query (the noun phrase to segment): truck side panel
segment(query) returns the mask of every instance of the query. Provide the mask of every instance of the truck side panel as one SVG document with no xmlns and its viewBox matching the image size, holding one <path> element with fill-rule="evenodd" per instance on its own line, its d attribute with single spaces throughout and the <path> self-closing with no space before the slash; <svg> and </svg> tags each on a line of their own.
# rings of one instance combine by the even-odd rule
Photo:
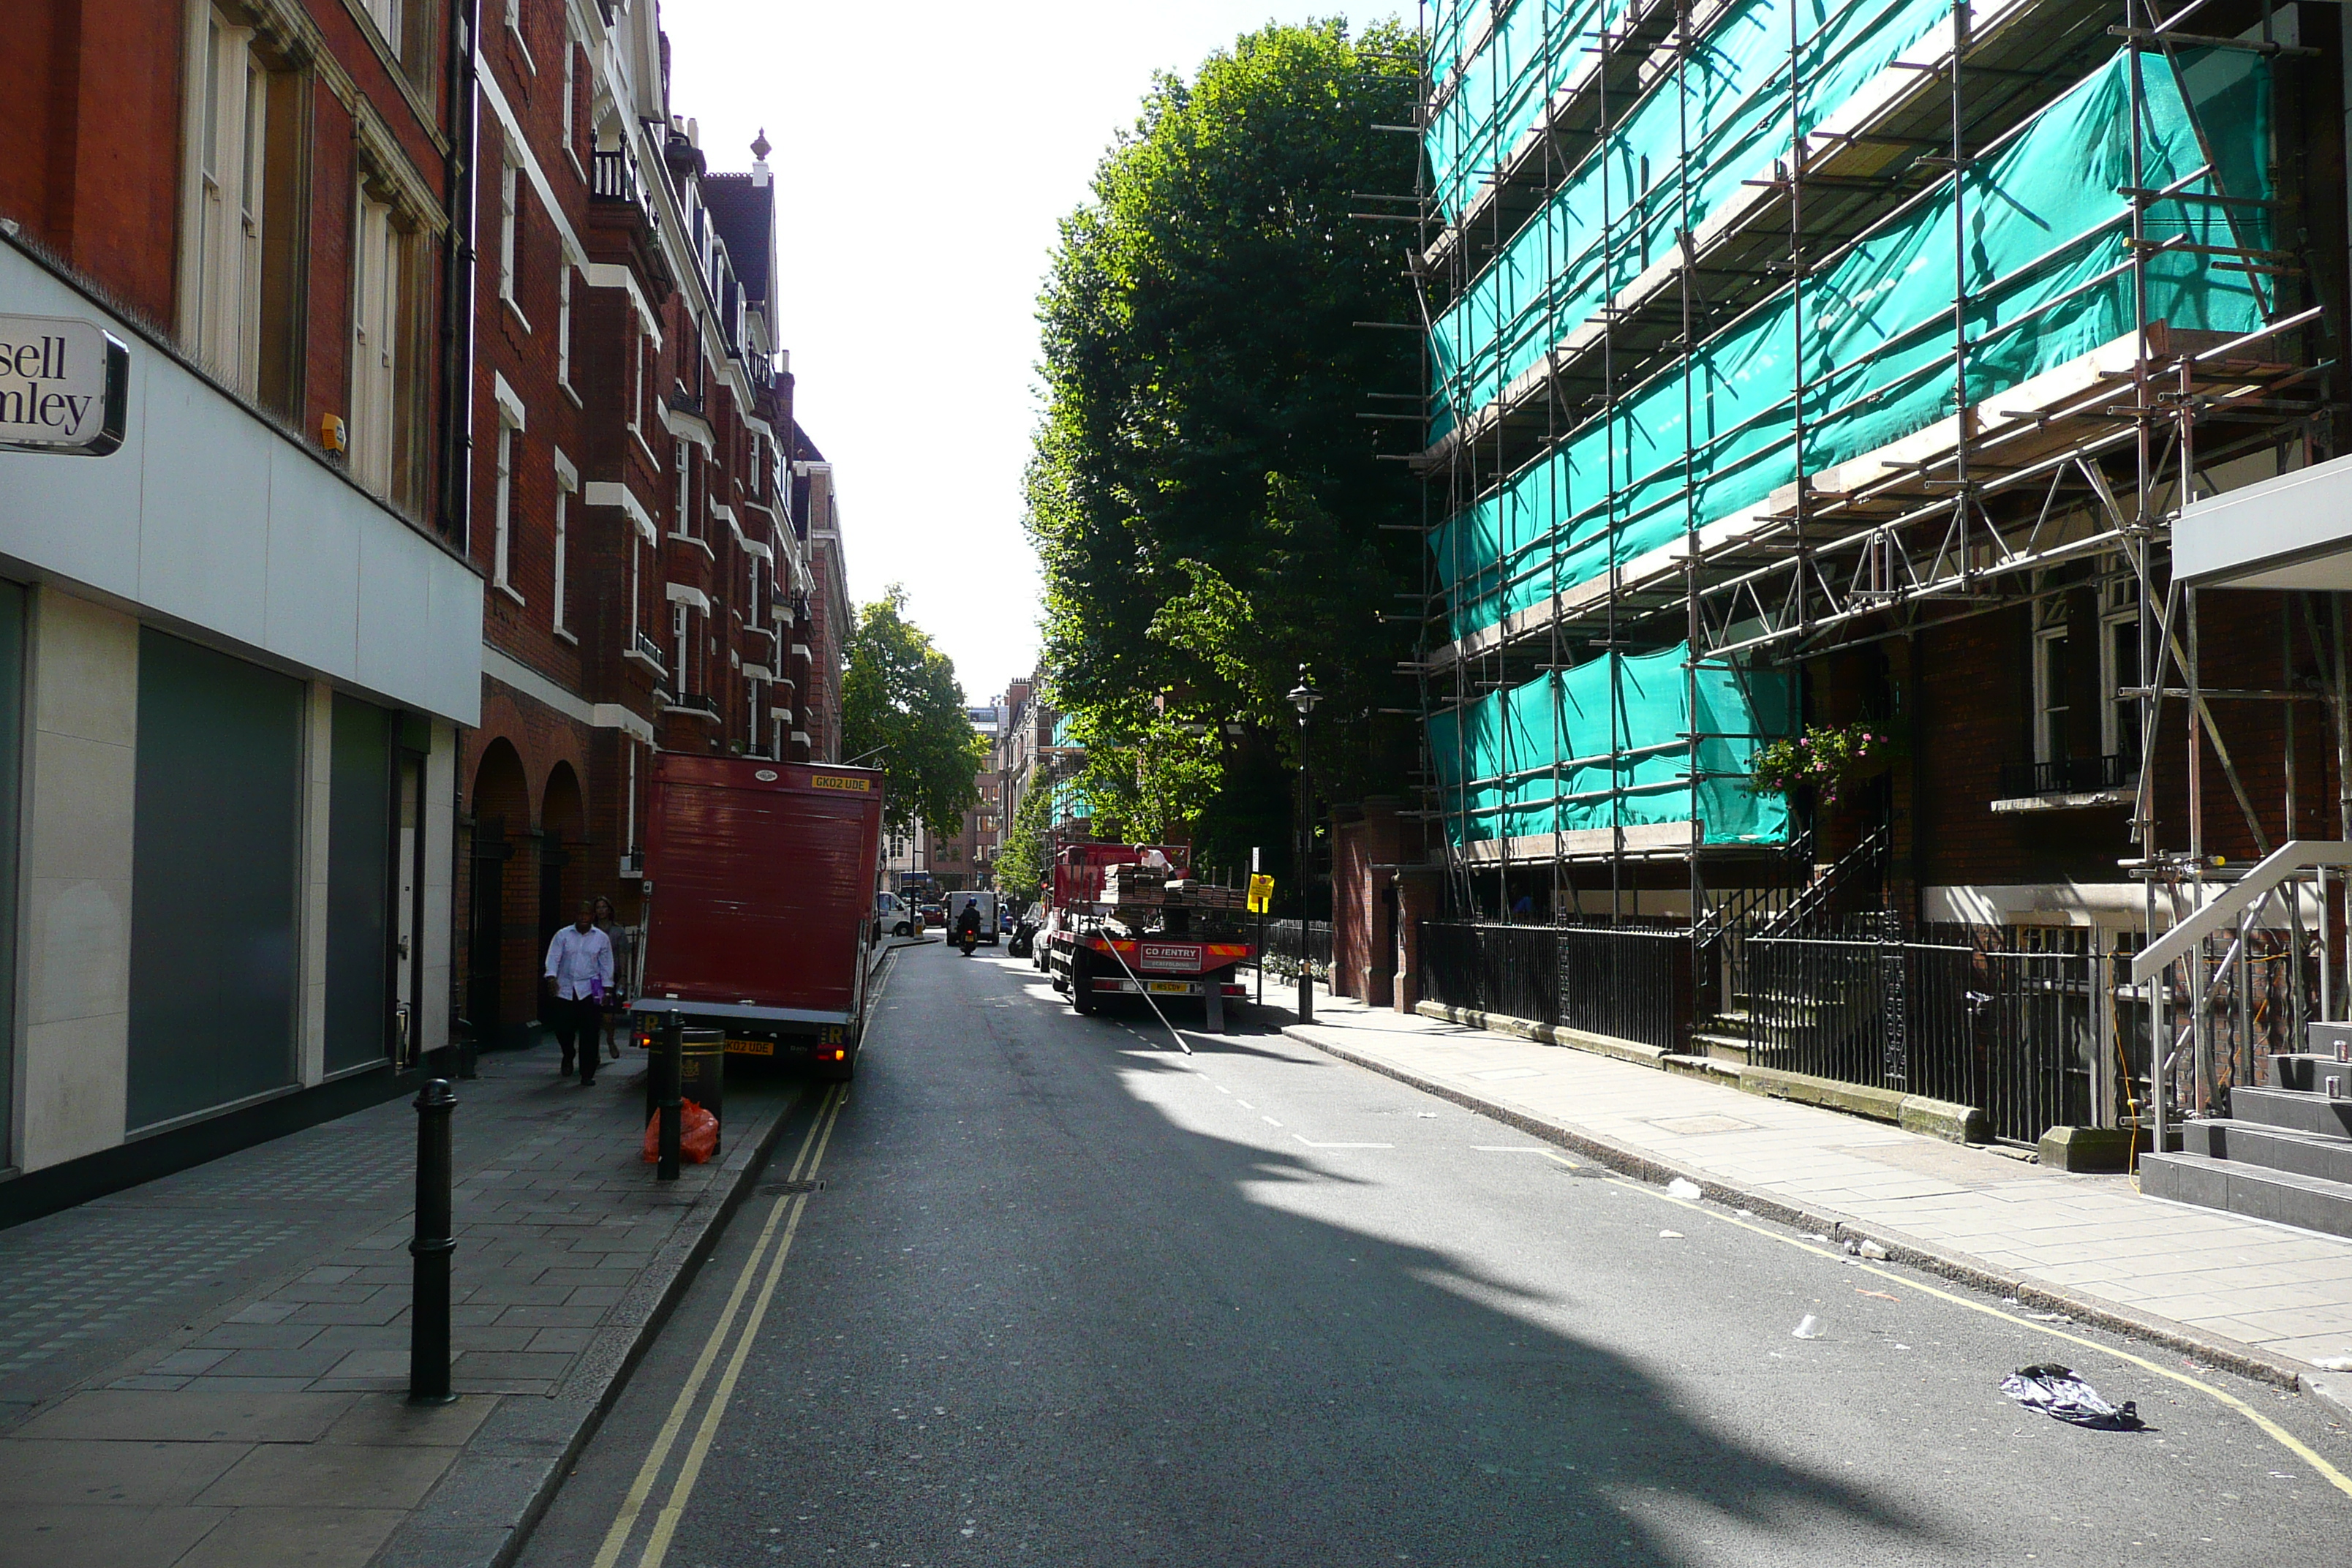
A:
<svg viewBox="0 0 2352 1568">
<path fill-rule="evenodd" d="M 653 884 L 644 995 L 655 999 L 779 1007 L 851 1016 L 860 1005 L 866 933 L 870 927 L 881 808 L 879 779 L 857 771 L 668 755 L 657 759 L 647 843 L 647 869 Z"/>
</svg>

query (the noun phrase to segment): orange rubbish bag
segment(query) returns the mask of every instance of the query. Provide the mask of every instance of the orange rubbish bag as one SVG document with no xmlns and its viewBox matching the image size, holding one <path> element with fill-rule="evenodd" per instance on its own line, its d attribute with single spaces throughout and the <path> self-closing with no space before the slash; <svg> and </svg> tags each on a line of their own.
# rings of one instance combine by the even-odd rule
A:
<svg viewBox="0 0 2352 1568">
<path fill-rule="evenodd" d="M 689 1098 L 682 1102 L 680 1144 L 681 1158 L 687 1163 L 708 1163 L 714 1155 L 718 1147 L 719 1127 L 717 1117 Z M 657 1110 L 649 1120 L 645 1136 L 643 1158 L 646 1163 L 657 1163 L 659 1158 L 660 1114 Z"/>
</svg>

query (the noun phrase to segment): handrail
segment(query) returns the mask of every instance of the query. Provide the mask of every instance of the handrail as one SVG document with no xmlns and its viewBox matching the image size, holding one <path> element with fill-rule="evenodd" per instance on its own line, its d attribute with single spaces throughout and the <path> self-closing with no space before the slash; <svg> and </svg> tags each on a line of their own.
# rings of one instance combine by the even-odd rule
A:
<svg viewBox="0 0 2352 1568">
<path fill-rule="evenodd" d="M 2131 959 L 2130 972 L 2135 984 L 2160 975 L 2164 969 L 2216 932 L 2229 927 L 2243 913 L 2291 876 L 2302 871 L 2326 867 L 2352 867 L 2352 842 L 2294 840 L 2282 845 L 2205 907 L 2178 923 Z"/>
</svg>

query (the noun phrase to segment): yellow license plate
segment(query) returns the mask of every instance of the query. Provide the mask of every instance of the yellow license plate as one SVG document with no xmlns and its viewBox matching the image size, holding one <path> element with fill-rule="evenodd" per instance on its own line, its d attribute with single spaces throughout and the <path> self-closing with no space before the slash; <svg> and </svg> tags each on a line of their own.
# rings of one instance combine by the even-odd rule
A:
<svg viewBox="0 0 2352 1568">
<path fill-rule="evenodd" d="M 1190 991 L 1190 983 L 1175 981 L 1155 981 L 1145 982 L 1146 989 L 1155 994 L 1185 994 Z"/>
<path fill-rule="evenodd" d="M 776 1051 L 774 1042 L 767 1040 L 730 1038 L 726 1043 L 725 1051 L 730 1054 L 741 1054 L 754 1056 L 772 1056 Z"/>
</svg>

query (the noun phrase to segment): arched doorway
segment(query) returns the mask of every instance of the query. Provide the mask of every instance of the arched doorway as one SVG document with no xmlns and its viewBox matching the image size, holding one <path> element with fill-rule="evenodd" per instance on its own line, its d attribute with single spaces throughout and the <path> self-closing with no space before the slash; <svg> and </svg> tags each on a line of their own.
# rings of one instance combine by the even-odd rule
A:
<svg viewBox="0 0 2352 1568">
<path fill-rule="evenodd" d="M 584 870 L 579 852 L 585 837 L 585 812 L 577 774 L 568 762 L 555 764 L 542 795 L 537 898 L 540 945 L 542 953 L 557 930 L 572 920 L 584 887 Z"/>
<path fill-rule="evenodd" d="M 529 791 L 520 759 L 511 743 L 499 737 L 484 750 L 470 793 L 472 836 L 467 1012 L 477 1044 L 489 1047 L 513 1041 L 534 1015 L 536 956 L 530 950 L 533 910 L 527 900 L 534 857 L 523 853 L 530 829 Z"/>
</svg>

